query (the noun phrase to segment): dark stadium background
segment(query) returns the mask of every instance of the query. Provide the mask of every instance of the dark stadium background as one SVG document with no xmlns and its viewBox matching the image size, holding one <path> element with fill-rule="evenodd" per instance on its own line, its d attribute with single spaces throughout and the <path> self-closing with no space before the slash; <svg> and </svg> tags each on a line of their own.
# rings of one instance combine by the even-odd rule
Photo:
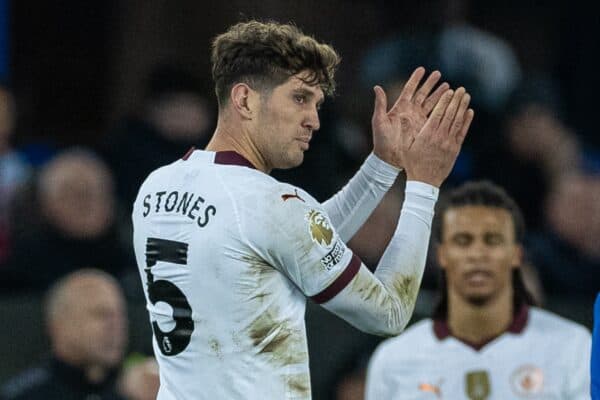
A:
<svg viewBox="0 0 600 400">
<path fill-rule="evenodd" d="M 409 34 L 438 28 L 450 12 L 463 13 L 469 23 L 504 38 L 513 48 L 524 71 L 543 71 L 557 79 L 562 95 L 564 121 L 591 146 L 600 147 L 597 104 L 600 91 L 598 64 L 600 24 L 589 3 L 574 1 L 550 1 L 542 2 L 509 0 L 459 1 L 424 0 L 419 2 L 383 1 L 308 0 L 291 2 L 270 0 L 252 1 L 235 0 L 212 2 L 189 0 L 146 0 L 62 1 L 0 0 L 0 73 L 17 98 L 18 118 L 14 143 L 19 147 L 32 143 L 47 143 L 59 148 L 74 145 L 95 146 L 120 117 L 136 108 L 142 97 L 140 81 L 156 63 L 167 60 L 184 64 L 194 71 L 207 95 L 213 101 L 210 77 L 209 48 L 211 39 L 232 23 L 247 18 L 274 19 L 282 22 L 293 21 L 306 32 L 334 46 L 342 56 L 337 97 L 325 109 L 351 107 L 356 100 L 372 101 L 372 92 L 357 84 L 360 62 L 368 48 L 393 34 Z M 374 345 L 378 339 L 357 332 L 346 324 L 309 305 L 308 328 L 314 396 L 316 400 L 331 398 L 331 388 L 340 373 L 356 363 L 358 354 Z M 0 382 L 41 357 L 47 347 L 43 331 L 39 296 L 26 294 L 0 295 L 0 315 L 3 325 L 0 335 Z M 547 307 L 591 327 L 591 303 L 546 292 Z M 132 349 L 147 349 L 150 334 L 143 304 L 132 301 L 130 308 Z M 592 277 L 600 290 L 599 273 Z M 420 312 L 425 315 L 428 304 L 425 300 Z"/>
</svg>

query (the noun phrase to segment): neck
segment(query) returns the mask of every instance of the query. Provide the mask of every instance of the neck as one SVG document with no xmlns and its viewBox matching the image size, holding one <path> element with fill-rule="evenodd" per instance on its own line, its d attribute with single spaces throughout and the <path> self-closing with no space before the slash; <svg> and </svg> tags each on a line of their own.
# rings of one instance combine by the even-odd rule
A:
<svg viewBox="0 0 600 400">
<path fill-rule="evenodd" d="M 449 292 L 448 305 L 448 325 L 453 336 L 472 343 L 478 344 L 500 335 L 506 331 L 512 322 L 514 314 L 513 297 L 513 290 L 505 290 L 498 296 L 481 305 L 476 305 L 467 301 L 455 293 Z"/>
<path fill-rule="evenodd" d="M 62 349 L 59 347 L 55 347 L 54 350 L 55 357 L 65 363 L 81 370 L 85 376 L 88 382 L 95 384 L 102 382 L 109 375 L 109 368 L 97 363 L 88 363 L 79 356 L 70 351 Z"/>
<path fill-rule="evenodd" d="M 249 161 L 259 170 L 266 173 L 270 173 L 271 169 L 264 157 L 259 150 L 248 129 L 242 124 L 232 124 L 225 118 L 220 118 L 214 133 L 206 148 L 209 151 L 234 151 L 241 155 Z"/>
</svg>

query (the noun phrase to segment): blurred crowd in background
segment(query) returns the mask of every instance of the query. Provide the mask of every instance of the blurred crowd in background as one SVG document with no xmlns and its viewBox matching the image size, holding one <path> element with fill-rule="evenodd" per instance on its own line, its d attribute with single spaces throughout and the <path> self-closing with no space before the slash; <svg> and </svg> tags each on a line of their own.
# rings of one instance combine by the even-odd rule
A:
<svg viewBox="0 0 600 400">
<path fill-rule="evenodd" d="M 448 83 L 464 85 L 471 94 L 476 119 L 455 167 L 441 191 L 471 179 L 488 179 L 504 187 L 523 209 L 527 224 L 526 251 L 528 285 L 543 306 L 591 327 L 591 309 L 600 285 L 600 145 L 594 106 L 599 87 L 592 55 L 598 48 L 591 34 L 583 35 L 586 18 L 585 9 L 573 10 L 557 0 L 543 8 L 507 2 L 427 1 L 418 6 L 401 2 L 334 2 L 316 7 L 267 0 L 252 8 L 237 1 L 208 10 L 191 2 L 131 1 L 91 5 L 69 1 L 59 7 L 42 5 L 38 15 L 31 15 L 24 2 L 2 2 L 8 22 L 8 65 L 0 81 L 0 303 L 3 310 L 23 310 L 5 314 L 4 323 L 26 336 L 6 334 L 0 347 L 4 366 L 0 370 L 0 383 L 43 355 L 44 339 L 33 347 L 38 353 L 23 352 L 20 346 L 43 337 L 41 311 L 25 314 L 58 279 L 81 268 L 99 268 L 116 278 L 122 287 L 129 309 L 130 353 L 151 355 L 150 332 L 131 242 L 131 205 L 141 182 L 151 170 L 182 157 L 190 147 L 203 148 L 215 127 L 216 107 L 208 65 L 210 38 L 241 18 L 270 18 L 297 23 L 304 31 L 332 44 L 342 55 L 337 96 L 327 101 L 321 113 L 322 123 L 302 167 L 292 171 L 275 171 L 274 176 L 302 187 L 322 201 L 329 197 L 354 173 L 371 149 L 370 120 L 373 104 L 372 86 L 380 83 L 393 98 L 416 65 L 440 70 Z M 377 342 L 311 305 L 307 316 L 314 398 L 356 399 L 369 353 Z M 394 230 L 402 200 L 403 183 L 401 177 L 350 245 L 368 266 L 375 266 Z M 415 319 L 425 316 L 435 298 L 437 268 L 432 259 L 427 267 Z M 311 331 L 328 337 L 317 341 Z"/>
</svg>

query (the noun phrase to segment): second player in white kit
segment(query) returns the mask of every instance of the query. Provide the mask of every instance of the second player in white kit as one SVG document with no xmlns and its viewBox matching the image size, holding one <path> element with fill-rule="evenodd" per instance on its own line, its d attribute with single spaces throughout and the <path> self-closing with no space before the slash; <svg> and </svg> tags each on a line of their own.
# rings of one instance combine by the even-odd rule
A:
<svg viewBox="0 0 600 400">
<path fill-rule="evenodd" d="M 379 347 L 371 362 L 367 399 L 411 400 L 466 399 L 558 399 L 589 400 L 589 380 L 590 334 L 584 327 L 543 310 L 524 306 L 504 333 L 489 343 L 479 346 L 467 343 L 451 335 L 445 321 L 428 319 L 419 322 L 396 338 L 389 340 Z"/>
</svg>

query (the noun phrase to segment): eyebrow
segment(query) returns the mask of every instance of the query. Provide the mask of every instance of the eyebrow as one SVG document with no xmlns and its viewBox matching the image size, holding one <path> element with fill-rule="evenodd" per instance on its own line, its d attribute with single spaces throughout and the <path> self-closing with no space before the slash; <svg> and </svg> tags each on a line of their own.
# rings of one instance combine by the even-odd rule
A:
<svg viewBox="0 0 600 400">
<path fill-rule="evenodd" d="M 460 231 L 462 232 L 457 232 L 453 233 L 450 237 L 451 240 L 455 238 L 468 237 L 473 237 L 474 235 L 469 232 Z"/>
</svg>

